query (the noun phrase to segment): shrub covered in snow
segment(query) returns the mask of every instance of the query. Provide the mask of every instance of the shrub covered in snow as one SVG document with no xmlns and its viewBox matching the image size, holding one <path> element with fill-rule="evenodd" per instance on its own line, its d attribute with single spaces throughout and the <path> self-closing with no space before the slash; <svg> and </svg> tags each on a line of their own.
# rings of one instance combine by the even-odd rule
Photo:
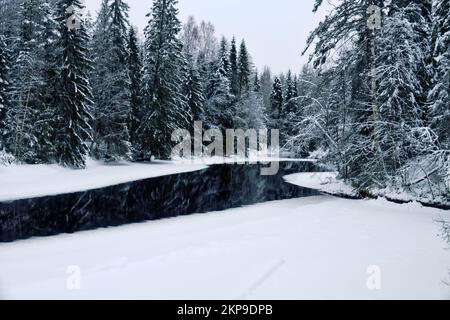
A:
<svg viewBox="0 0 450 320">
<path fill-rule="evenodd" d="M 13 163 L 15 159 L 13 158 L 15 157 L 3 150 L 0 150 L 0 166 L 5 166 Z"/>
<path fill-rule="evenodd" d="M 380 190 L 372 190 L 372 194 L 385 196 L 391 199 L 405 201 L 416 200 L 429 204 L 450 206 L 450 155 L 444 151 L 438 151 L 431 154 L 419 157 L 407 163 L 404 167 L 399 170 L 400 174 L 392 178 L 387 188 Z"/>
</svg>

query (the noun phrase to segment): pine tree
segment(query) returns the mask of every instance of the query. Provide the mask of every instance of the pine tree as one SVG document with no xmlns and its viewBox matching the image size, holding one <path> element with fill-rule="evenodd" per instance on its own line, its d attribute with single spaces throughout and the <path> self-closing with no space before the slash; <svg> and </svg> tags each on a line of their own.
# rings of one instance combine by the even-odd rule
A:
<svg viewBox="0 0 450 320">
<path fill-rule="evenodd" d="M 121 0 L 111 0 L 109 4 L 103 3 L 102 10 L 105 10 L 104 6 L 108 5 L 106 18 L 103 11 L 101 12 L 98 31 L 105 32 L 103 35 L 97 35 L 99 41 L 107 45 L 100 49 L 98 58 L 95 65 L 101 72 L 102 77 L 96 83 L 101 82 L 100 86 L 101 90 L 95 90 L 95 97 L 96 101 L 95 108 L 95 154 L 98 158 L 111 161 L 129 160 L 131 156 L 130 134 L 128 129 L 130 113 L 130 83 L 128 67 L 126 63 L 128 55 L 127 51 L 128 33 L 128 5 Z"/>
<path fill-rule="evenodd" d="M 296 83 L 292 75 L 291 69 L 290 71 L 289 69 L 286 81 L 286 92 L 285 97 L 286 101 L 290 101 L 292 99 L 297 97 L 298 95 Z"/>
<path fill-rule="evenodd" d="M 88 37 L 88 38 L 92 40 L 94 33 L 95 27 L 95 23 L 93 19 L 92 15 L 90 11 L 88 11 L 84 20 L 84 23 Z"/>
<path fill-rule="evenodd" d="M 238 56 L 236 42 L 234 36 L 231 42 L 230 53 L 229 61 L 230 63 L 230 74 L 229 78 L 231 93 L 236 97 L 239 93 L 239 73 L 238 60 Z"/>
<path fill-rule="evenodd" d="M 109 116 L 104 114 L 106 112 L 109 101 L 109 84 L 106 80 L 109 74 L 109 50 L 106 50 L 111 47 L 111 38 L 108 32 L 110 22 L 109 9 L 109 0 L 102 0 L 100 10 L 94 25 L 93 35 L 89 44 L 90 52 L 88 50 L 88 57 L 92 59 L 92 64 L 93 68 L 90 71 L 90 81 L 92 90 L 94 105 L 92 109 L 92 113 L 93 143 L 90 152 L 96 158 L 102 158 L 105 154 L 102 150 L 102 137 L 101 133 L 102 129 L 102 119 Z"/>
<path fill-rule="evenodd" d="M 8 67 L 7 63 L 6 44 L 2 35 L 0 35 L 0 150 L 5 147 L 3 133 L 4 135 L 6 124 L 6 97 L 8 84 L 7 77 Z"/>
<path fill-rule="evenodd" d="M 144 103 L 144 114 L 139 131 L 139 137 L 141 145 L 140 152 L 145 160 L 152 156 L 161 159 L 166 159 L 170 157 L 173 143 L 170 138 L 174 130 L 180 128 L 188 128 L 192 119 L 183 93 L 184 69 L 185 62 L 182 53 L 182 44 L 178 37 L 181 28 L 181 24 L 177 17 L 178 11 L 176 7 L 178 0 L 155 0 L 150 16 L 150 20 L 145 32 L 146 37 L 143 81 Z"/>
<path fill-rule="evenodd" d="M 39 162 L 48 163 L 53 161 L 56 153 L 55 146 L 55 125 L 54 121 L 55 117 L 55 110 L 58 82 L 58 76 L 60 71 L 57 60 L 58 54 L 58 49 L 56 45 L 59 36 L 58 25 L 54 18 L 55 14 L 54 10 L 50 7 L 50 3 L 46 0 L 43 3 L 43 33 L 42 33 L 40 58 L 43 60 L 42 69 L 43 86 L 40 89 L 40 110 L 38 115 L 37 130 L 38 134 L 37 157 Z"/>
<path fill-rule="evenodd" d="M 22 1 L 0 0 L 0 34 L 3 35 L 6 46 L 8 50 L 7 55 L 7 62 L 10 66 L 16 60 L 19 52 L 18 47 L 20 41 L 21 17 L 21 9 Z M 12 68 L 9 69 L 12 71 Z"/>
<path fill-rule="evenodd" d="M 108 30 L 111 36 L 111 40 L 110 73 L 111 84 L 109 111 L 111 116 L 105 119 L 109 124 L 102 123 L 109 129 L 105 139 L 107 147 L 106 159 L 122 160 L 123 159 L 130 159 L 131 155 L 130 144 L 130 137 L 128 129 L 128 121 L 130 113 L 130 92 L 129 88 L 130 84 L 129 73 L 126 62 L 128 55 L 127 51 L 128 33 L 128 14 L 129 6 L 122 0 L 112 0 L 109 8 L 110 24 Z"/>
<path fill-rule="evenodd" d="M 280 79 L 277 77 L 275 77 L 272 90 L 271 97 L 271 103 L 272 107 L 271 114 L 271 119 L 274 120 L 273 126 L 274 124 L 279 130 L 278 121 L 279 121 L 282 114 L 282 109 L 284 101 L 283 94 L 282 85 Z"/>
<path fill-rule="evenodd" d="M 294 132 L 295 128 L 298 124 L 298 105 L 296 99 L 298 97 L 297 86 L 296 82 L 293 77 L 291 70 L 289 70 L 286 79 L 285 103 L 282 108 L 282 115 L 280 121 L 282 124 L 282 129 L 281 133 L 282 143 L 285 144 L 290 137 L 294 136 Z"/>
<path fill-rule="evenodd" d="M 136 148 L 136 137 L 137 131 L 140 125 L 139 121 L 142 116 L 142 101 L 141 97 L 142 89 L 142 64 L 139 46 L 135 28 L 130 28 L 128 39 L 128 64 L 130 83 L 130 117 L 129 124 L 130 140 L 134 148 Z"/>
<path fill-rule="evenodd" d="M 257 69 L 254 76 L 253 89 L 253 91 L 259 93 L 261 89 L 261 84 L 259 76 Z"/>
<path fill-rule="evenodd" d="M 270 69 L 267 67 L 265 67 L 261 75 L 260 80 L 261 88 L 260 92 L 263 98 L 265 113 L 269 115 L 273 112 L 270 111 L 272 110 L 271 97 L 273 83 L 272 76 Z"/>
<path fill-rule="evenodd" d="M 226 57 L 219 58 L 219 63 L 214 73 L 208 83 L 207 92 L 206 110 L 207 116 L 207 126 L 210 127 L 219 128 L 223 130 L 229 129 L 234 127 L 235 107 L 233 104 L 234 100 L 234 96 L 231 93 L 230 83 L 226 69 Z"/>
<path fill-rule="evenodd" d="M 62 65 L 59 77 L 59 83 L 57 97 L 56 138 L 56 154 L 58 162 L 63 165 L 75 168 L 85 168 L 86 164 L 85 158 L 88 153 L 88 144 L 91 140 L 91 129 L 89 125 L 91 118 L 89 111 L 92 101 L 92 97 L 91 90 L 88 78 L 88 74 L 91 63 L 87 57 L 87 52 L 88 38 L 86 30 L 82 22 L 79 29 L 69 29 L 67 26 L 67 21 L 71 15 L 69 8 L 73 8 L 77 13 L 84 8 L 80 0 L 59 0 L 57 4 L 57 21 L 59 25 L 60 36 L 58 40 L 59 54 L 58 61 Z"/>
<path fill-rule="evenodd" d="M 4 142 L 6 131 L 7 96 L 8 80 L 10 61 L 10 56 L 11 50 L 10 50 L 13 36 L 17 31 L 17 27 L 16 25 L 19 20 L 17 17 L 17 12 L 16 8 L 17 2 L 13 2 L 9 0 L 0 0 L 0 150 L 5 147 L 5 142 Z"/>
<path fill-rule="evenodd" d="M 44 1 L 24 0 L 21 5 L 20 10 L 21 21 L 20 36 L 18 43 L 19 53 L 12 71 L 14 75 L 11 85 L 11 95 L 9 99 L 13 107 L 8 109 L 7 122 L 8 129 L 6 133 L 8 147 L 18 161 L 33 163 L 37 162 L 38 144 L 38 137 L 39 133 L 36 124 L 40 118 L 42 89 L 45 88 L 45 84 L 42 71 L 45 65 L 42 55 L 42 46 L 45 28 L 44 23 L 45 20 Z"/>
<path fill-rule="evenodd" d="M 432 14 L 432 4 L 433 0 L 422 0 L 413 2 L 404 0 L 390 2 L 388 17 L 398 16 L 397 14 L 401 12 L 404 16 L 405 20 L 411 27 L 415 34 L 415 43 L 422 53 L 423 54 L 423 58 L 416 71 L 422 90 L 415 93 L 415 98 L 418 102 L 420 106 L 420 116 L 423 121 L 429 121 L 430 113 L 429 107 L 427 99 L 427 95 L 430 89 L 432 74 L 432 47 L 431 42 L 433 21 Z"/>
<path fill-rule="evenodd" d="M 250 82 L 251 70 L 250 59 L 246 46 L 244 39 L 241 43 L 239 53 L 238 65 L 239 83 L 239 95 L 245 94 L 250 88 Z"/>
<path fill-rule="evenodd" d="M 260 92 L 261 88 L 258 72 L 255 70 L 253 83 L 251 85 L 251 90 L 249 90 L 242 95 L 240 100 L 237 101 L 236 112 L 237 116 L 235 121 L 237 127 L 241 128 L 254 129 L 262 129 L 266 127 L 268 120 L 264 106 L 263 96 Z"/>
<path fill-rule="evenodd" d="M 250 89 L 237 103 L 236 110 L 237 116 L 235 122 L 236 127 L 240 128 L 249 129 L 262 129 L 266 128 L 267 119 L 264 108 L 262 97 L 256 92 Z"/>
<path fill-rule="evenodd" d="M 203 89 L 200 77 L 197 69 L 195 65 L 189 65 L 188 68 L 188 74 L 187 74 L 185 94 L 187 99 L 187 103 L 193 119 L 195 121 L 204 121 L 204 108 L 205 98 L 203 93 Z"/>
<path fill-rule="evenodd" d="M 225 37 L 222 37 L 220 44 L 218 55 L 219 59 L 223 60 L 218 63 L 224 64 L 223 65 L 223 69 L 227 77 L 230 77 L 231 68 L 228 51 L 228 43 Z"/>
</svg>

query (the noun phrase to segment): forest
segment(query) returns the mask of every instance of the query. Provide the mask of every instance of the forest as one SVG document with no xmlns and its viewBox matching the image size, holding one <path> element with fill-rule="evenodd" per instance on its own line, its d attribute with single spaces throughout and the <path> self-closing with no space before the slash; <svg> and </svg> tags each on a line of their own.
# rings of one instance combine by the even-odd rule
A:
<svg viewBox="0 0 450 320">
<path fill-rule="evenodd" d="M 194 121 L 202 121 L 206 129 L 280 129 L 282 153 L 295 157 L 316 159 L 325 168 L 339 172 L 339 177 L 355 188 L 361 196 L 414 200 L 435 204 L 450 204 L 450 0 L 337 0 L 325 18 L 310 35 L 303 54 L 310 54 L 309 63 L 281 74 L 273 74 L 269 67 L 257 71 L 244 39 L 217 37 L 213 23 L 190 18 L 184 23 L 178 19 L 177 0 L 155 0 L 149 4 L 148 24 L 142 36 L 128 16 L 129 8 L 125 0 L 104 0 L 96 16 L 84 11 L 82 0 L 0 0 L 0 163 L 33 164 L 55 163 L 76 169 L 85 169 L 87 157 L 109 162 L 169 159 L 174 143 L 171 139 L 172 132 L 179 128 L 193 129 Z M 70 19 L 78 19 L 80 23 L 75 29 L 67 26 Z M 324 6 L 323 0 L 315 0 L 314 12 Z"/>
</svg>

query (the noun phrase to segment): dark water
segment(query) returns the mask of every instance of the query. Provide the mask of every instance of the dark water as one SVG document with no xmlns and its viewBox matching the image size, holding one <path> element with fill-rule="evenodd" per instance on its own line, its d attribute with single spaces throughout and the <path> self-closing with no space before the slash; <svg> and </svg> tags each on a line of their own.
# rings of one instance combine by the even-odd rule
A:
<svg viewBox="0 0 450 320">
<path fill-rule="evenodd" d="M 22 200 L 6 203 L 0 203 L 0 243 L 40 236 L 47 236 L 121 225 L 184 215 L 229 209 L 257 203 L 317 195 L 316 191 L 291 185 L 283 181 L 283 176 L 292 173 L 312 171 L 314 166 L 310 163 L 294 162 L 282 162 L 277 176 L 260 176 L 260 165 L 215 165 L 201 171 L 154 178 L 84 192 Z"/>
</svg>

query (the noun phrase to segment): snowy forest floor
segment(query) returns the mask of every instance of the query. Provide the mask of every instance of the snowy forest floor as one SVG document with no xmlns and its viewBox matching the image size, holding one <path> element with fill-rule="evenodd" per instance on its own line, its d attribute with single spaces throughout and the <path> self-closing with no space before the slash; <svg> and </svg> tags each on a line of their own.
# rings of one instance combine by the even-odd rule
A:
<svg viewBox="0 0 450 320">
<path fill-rule="evenodd" d="M 382 200 L 350 200 L 325 196 L 320 196 L 267 203 L 203 215 L 196 215 L 61 236 L 29 240 L 0 245 L 0 298 L 52 298 L 75 299 L 80 298 L 195 299 L 309 299 L 313 298 L 348 299 L 380 299 L 399 298 L 450 299 L 450 287 L 444 283 L 449 281 L 450 257 L 447 243 L 440 237 L 441 225 L 437 220 L 448 219 L 448 212 L 431 208 L 425 208 L 416 203 L 399 205 Z M 66 273 L 69 266 L 79 266 L 81 285 L 80 290 L 68 290 L 66 284 L 69 278 Z M 380 290 L 370 290 L 367 285 L 372 265 L 379 269 Z"/>
</svg>

